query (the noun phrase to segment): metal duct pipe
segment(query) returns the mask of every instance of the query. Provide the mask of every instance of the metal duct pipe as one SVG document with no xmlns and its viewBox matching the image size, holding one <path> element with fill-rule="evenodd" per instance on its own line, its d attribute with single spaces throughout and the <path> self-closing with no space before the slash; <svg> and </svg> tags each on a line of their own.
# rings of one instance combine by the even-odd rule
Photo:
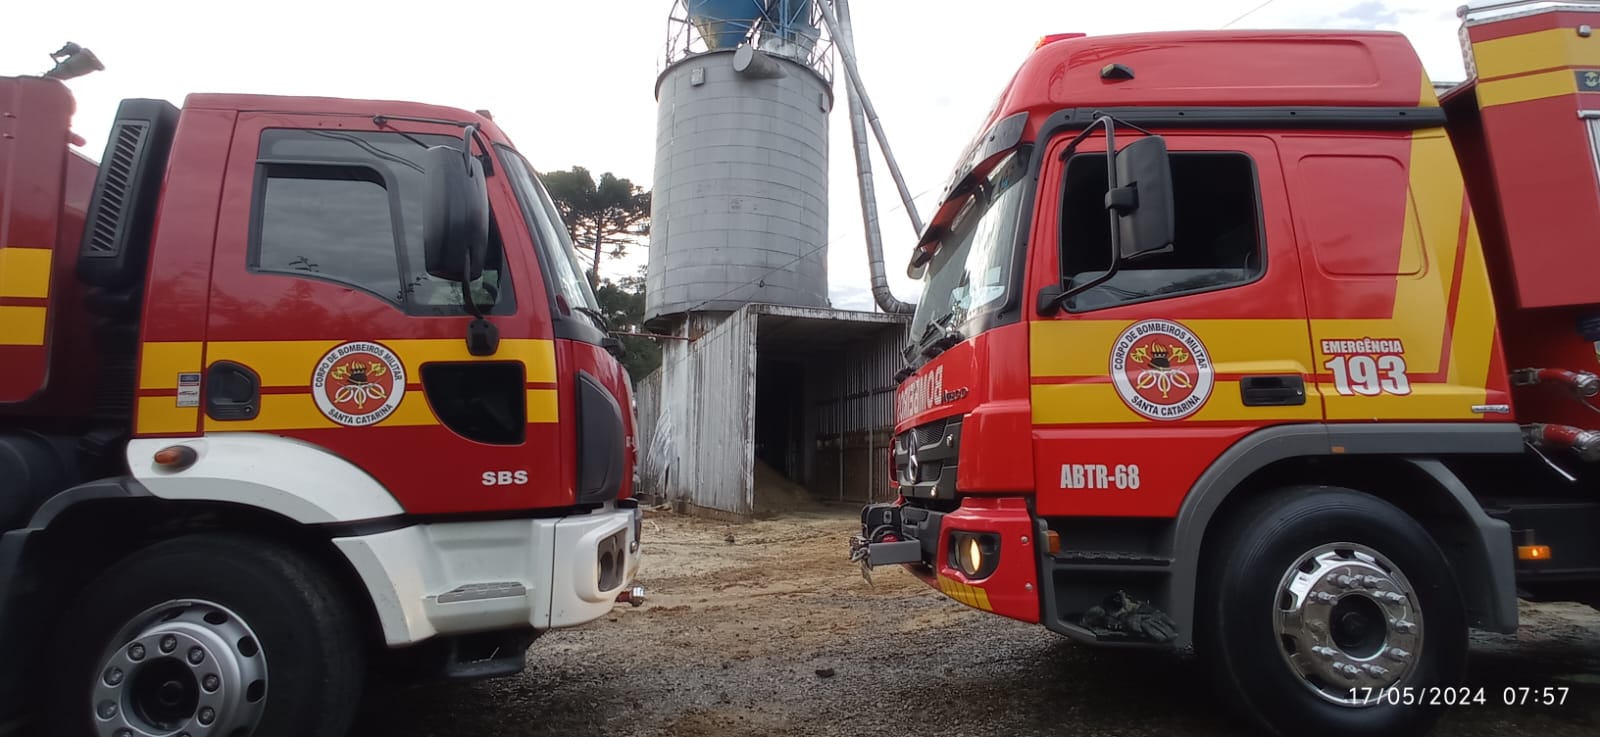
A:
<svg viewBox="0 0 1600 737">
<path fill-rule="evenodd" d="M 786 73 L 778 61 L 747 44 L 739 46 L 733 55 L 733 69 L 742 75 L 754 79 L 775 79 L 785 77 Z"/>
<path fill-rule="evenodd" d="M 862 106 L 853 85 L 847 85 L 846 89 L 855 159 L 858 171 L 859 192 L 869 260 L 872 294 L 879 307 L 888 313 L 912 313 L 915 305 L 898 299 L 892 294 L 886 276 L 883 245 L 871 168 L 870 152 Z M 836 43 L 853 44 L 851 24 L 847 0 L 833 0 L 838 7 L 839 35 L 834 36 Z"/>
<path fill-rule="evenodd" d="M 818 0 L 818 6 L 829 32 L 838 48 L 850 82 L 850 87 L 858 95 L 867 117 L 882 150 L 888 166 L 895 181 L 908 216 L 912 222 L 916 236 L 920 237 L 924 227 L 892 152 L 873 106 L 860 80 L 851 39 L 839 31 L 839 22 L 829 4 L 829 0 Z M 843 6 L 839 0 L 832 0 L 833 2 Z"/>
</svg>

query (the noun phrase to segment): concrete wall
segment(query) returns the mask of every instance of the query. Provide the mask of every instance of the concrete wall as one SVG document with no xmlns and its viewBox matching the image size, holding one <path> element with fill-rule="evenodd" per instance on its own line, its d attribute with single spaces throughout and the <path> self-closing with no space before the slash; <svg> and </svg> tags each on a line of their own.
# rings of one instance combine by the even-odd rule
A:
<svg viewBox="0 0 1600 737">
<path fill-rule="evenodd" d="M 832 105 L 832 87 L 806 66 L 772 56 L 783 77 L 749 78 L 733 70 L 733 52 L 721 51 L 688 56 L 668 67 L 657 81 L 658 114 L 647 288 L 646 321 L 688 311 L 731 311 L 748 302 L 827 306 L 828 172 L 828 113 Z"/>
</svg>

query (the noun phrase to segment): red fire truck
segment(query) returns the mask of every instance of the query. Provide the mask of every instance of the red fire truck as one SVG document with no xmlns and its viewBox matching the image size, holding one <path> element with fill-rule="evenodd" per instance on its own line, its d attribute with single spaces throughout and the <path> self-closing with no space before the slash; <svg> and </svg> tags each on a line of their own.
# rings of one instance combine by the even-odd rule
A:
<svg viewBox="0 0 1600 737">
<path fill-rule="evenodd" d="M 189 734 L 341 735 L 348 729 L 368 664 L 404 665 L 420 676 L 478 677 L 520 673 L 530 641 L 546 631 L 592 621 L 638 591 L 640 515 L 632 496 L 633 418 L 630 384 L 557 212 L 530 165 L 488 115 L 406 102 L 205 94 L 189 96 L 181 109 L 159 100 L 123 100 L 98 165 L 71 148 L 74 101 L 62 79 L 100 66 L 88 52 L 69 46 L 45 76 L 0 78 L 0 650 L 0 724 L 27 704 L 40 704 L 42 732 L 66 737 Z"/>
<path fill-rule="evenodd" d="M 1426 731 L 1444 704 L 1550 704 L 1566 697 L 1557 683 L 1503 691 L 1462 685 L 1469 629 L 1516 632 L 1519 600 L 1600 602 L 1600 290 L 1594 233 L 1600 232 L 1600 2 L 1508 3 L 1463 12 L 1463 41 L 1472 79 L 1439 95 L 1404 36 L 1386 32 L 1226 31 L 1047 36 L 1019 68 L 953 173 L 938 212 L 914 251 L 909 273 L 924 280 L 900 387 L 891 467 L 901 498 L 865 508 L 852 554 L 866 566 L 902 565 L 958 602 L 1096 645 L 1194 650 L 1214 671 L 1217 690 L 1263 727 L 1283 735 L 1400 735 Z"/>
</svg>

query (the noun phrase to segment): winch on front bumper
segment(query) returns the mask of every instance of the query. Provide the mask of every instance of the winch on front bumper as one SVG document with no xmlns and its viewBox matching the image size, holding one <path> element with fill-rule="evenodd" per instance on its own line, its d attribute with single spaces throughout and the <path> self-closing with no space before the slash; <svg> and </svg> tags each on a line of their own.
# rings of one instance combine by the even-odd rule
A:
<svg viewBox="0 0 1600 737">
<path fill-rule="evenodd" d="M 936 555 L 939 528 L 943 513 L 916 507 L 882 503 L 865 506 L 862 512 L 862 533 L 851 538 L 851 560 L 862 563 L 863 575 L 870 581 L 870 569 L 876 566 L 920 563 L 930 567 Z"/>
</svg>

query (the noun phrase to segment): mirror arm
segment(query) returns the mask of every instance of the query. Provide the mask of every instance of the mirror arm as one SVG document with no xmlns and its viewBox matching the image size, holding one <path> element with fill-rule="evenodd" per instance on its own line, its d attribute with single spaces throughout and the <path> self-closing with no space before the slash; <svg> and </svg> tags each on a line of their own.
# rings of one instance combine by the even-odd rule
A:
<svg viewBox="0 0 1600 737">
<path fill-rule="evenodd" d="M 476 156 L 480 162 L 485 178 L 489 177 L 494 175 L 493 157 L 491 156 L 489 142 L 481 134 L 477 126 L 473 124 L 468 126 L 469 135 L 477 140 L 482 153 Z M 470 152 L 470 143 L 466 143 L 464 150 Z"/>
<path fill-rule="evenodd" d="M 1041 289 L 1036 306 L 1041 315 L 1050 316 L 1056 313 L 1066 300 L 1107 282 L 1118 273 L 1121 252 L 1118 214 L 1115 209 L 1107 207 L 1110 227 L 1110 268 L 1102 275 L 1086 283 L 1070 288 L 1063 285 Z M 1061 158 L 1065 160 L 1077 145 L 1098 127 L 1103 127 L 1107 138 L 1106 151 L 1108 193 L 1116 190 L 1118 186 L 1115 157 L 1115 119 L 1110 115 L 1098 114 L 1094 125 L 1089 126 L 1069 143 Z"/>
<path fill-rule="evenodd" d="M 497 327 L 485 317 L 485 313 L 472 294 L 470 281 L 462 280 L 461 284 L 463 303 L 474 318 L 468 326 L 466 341 L 470 356 L 485 356 L 494 355 L 498 350 L 499 336 Z M 465 256 L 465 265 L 464 274 L 470 274 L 472 270 L 472 256 L 470 250 Z"/>
</svg>

